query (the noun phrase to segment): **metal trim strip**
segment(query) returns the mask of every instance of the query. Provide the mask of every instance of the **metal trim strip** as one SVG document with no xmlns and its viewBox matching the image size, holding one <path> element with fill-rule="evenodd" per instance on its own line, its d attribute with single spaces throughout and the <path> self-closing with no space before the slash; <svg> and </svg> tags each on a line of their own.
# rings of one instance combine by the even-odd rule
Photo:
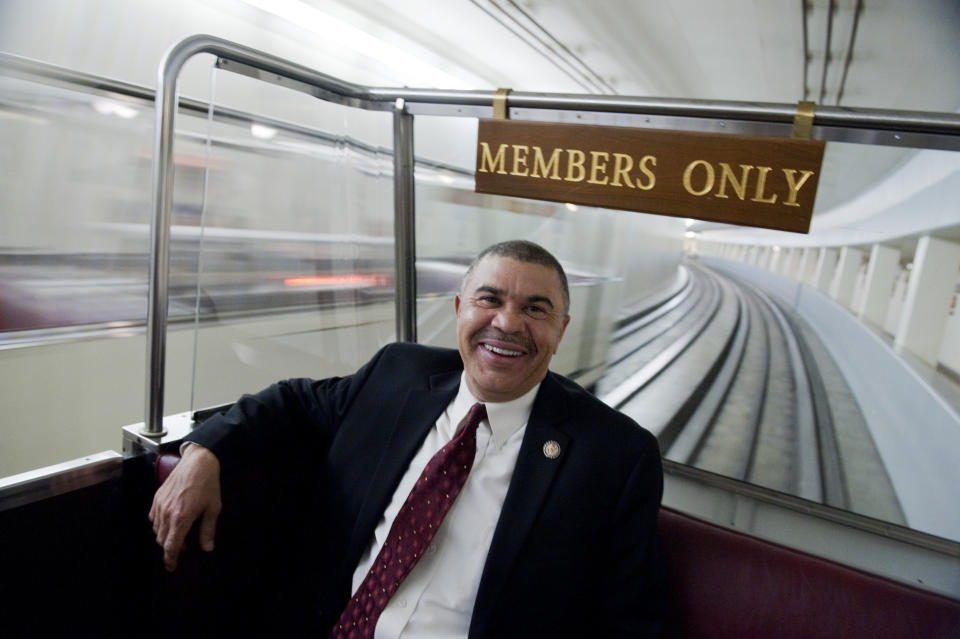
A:
<svg viewBox="0 0 960 639">
<path fill-rule="evenodd" d="M 106 481 L 121 477 L 123 456 L 115 451 L 105 451 L 84 457 L 6 477 L 0 479 L 0 512 L 39 501 Z"/>
</svg>

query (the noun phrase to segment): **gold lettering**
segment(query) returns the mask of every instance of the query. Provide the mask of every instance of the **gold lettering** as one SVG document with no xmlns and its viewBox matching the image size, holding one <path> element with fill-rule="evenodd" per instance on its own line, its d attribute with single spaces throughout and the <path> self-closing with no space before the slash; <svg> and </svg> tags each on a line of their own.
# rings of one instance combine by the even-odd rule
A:
<svg viewBox="0 0 960 639">
<path fill-rule="evenodd" d="M 778 196 L 775 192 L 766 198 L 763 197 L 767 176 L 773 167 L 763 166 L 758 167 L 758 177 L 754 197 L 750 200 L 755 202 L 772 204 L 777 201 Z"/>
<path fill-rule="evenodd" d="M 720 186 L 715 196 L 719 198 L 729 198 L 725 191 L 728 180 L 731 185 L 736 195 L 741 201 L 745 199 L 747 183 L 749 178 L 750 171 L 754 168 L 752 165 L 741 164 L 741 178 L 738 182 L 729 164 L 721 161 L 720 165 L 721 169 Z"/>
<path fill-rule="evenodd" d="M 656 156 L 646 155 L 641 158 L 639 166 L 642 173 L 648 177 L 648 182 L 644 185 L 638 177 L 636 183 L 636 187 L 642 190 L 650 190 L 654 188 L 656 181 L 655 175 L 647 165 L 650 164 L 656 167 L 657 161 Z"/>
<path fill-rule="evenodd" d="M 607 168 L 607 163 L 609 159 L 609 153 L 602 151 L 591 151 L 591 161 L 590 178 L 587 183 L 604 185 L 608 183 L 609 179 L 606 174 Z M 603 174 L 602 180 L 598 180 L 598 174 Z"/>
<path fill-rule="evenodd" d="M 500 144 L 495 157 L 491 153 L 488 142 L 481 142 L 482 151 L 481 158 L 481 165 L 478 172 L 495 172 L 501 174 L 507 173 L 504 167 L 505 163 L 505 153 L 507 145 L 504 143 Z"/>
<path fill-rule="evenodd" d="M 527 166 L 527 154 L 530 148 L 526 145 L 518 145 L 514 144 L 512 147 L 514 151 L 513 156 L 513 169 L 510 174 L 516 176 L 526 176 L 529 174 L 529 170 Z M 522 172 L 520 169 L 522 166 Z"/>
<path fill-rule="evenodd" d="M 798 192 L 806 182 L 815 172 L 807 170 L 801 170 L 802 176 L 798 182 L 795 178 L 796 169 L 782 169 L 787 180 L 789 192 L 788 199 L 782 203 L 787 206 L 793 206 L 797 207 L 801 206 L 796 201 Z"/>
<path fill-rule="evenodd" d="M 688 164 L 684 171 L 682 178 L 683 185 L 686 191 L 692 195 L 699 196 L 703 196 L 713 189 L 715 178 L 715 174 L 714 169 L 711 164 L 703 160 L 694 160 Z M 691 183 L 691 176 L 693 171 L 698 165 L 702 165 L 706 171 L 706 180 L 702 189 L 698 190 L 694 189 Z"/>
<path fill-rule="evenodd" d="M 622 187 L 624 184 L 630 188 L 634 188 L 629 175 L 630 170 L 633 168 L 633 160 L 631 156 L 621 153 L 614 153 L 614 174 L 610 184 L 613 186 Z M 621 183 L 621 177 L 623 180 Z"/>
<path fill-rule="evenodd" d="M 542 150 L 539 146 L 533 146 L 534 157 L 533 166 L 531 173 L 531 177 L 547 177 L 549 173 L 549 179 L 560 180 L 559 169 L 559 159 L 561 148 L 554 148 L 550 156 L 549 162 L 544 162 Z"/>
<path fill-rule="evenodd" d="M 585 154 L 581 151 L 577 149 L 567 149 L 568 159 L 568 164 L 567 177 L 564 178 L 565 181 L 578 182 L 583 181 L 585 174 L 584 161 L 585 163 Z M 574 168 L 577 168 L 577 177 L 574 177 Z"/>
</svg>

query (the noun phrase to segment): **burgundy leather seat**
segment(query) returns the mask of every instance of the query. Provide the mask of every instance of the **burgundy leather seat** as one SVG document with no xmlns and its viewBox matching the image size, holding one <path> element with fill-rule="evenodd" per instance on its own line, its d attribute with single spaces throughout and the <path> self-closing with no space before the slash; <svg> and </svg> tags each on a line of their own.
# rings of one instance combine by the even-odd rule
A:
<svg viewBox="0 0 960 639">
<path fill-rule="evenodd" d="M 179 454 L 166 453 L 158 455 L 157 459 L 154 465 L 154 469 L 156 481 L 156 486 L 159 487 L 166 479 L 180 460 Z"/>
<path fill-rule="evenodd" d="M 671 603 L 667 636 L 671 639 L 737 639 L 760 638 L 795 639 L 960 639 L 960 602 L 870 574 L 663 508 L 660 513 L 659 527 L 670 574 Z M 179 460 L 177 455 L 161 455 L 156 462 L 156 474 L 159 486 Z"/>
<path fill-rule="evenodd" d="M 846 639 L 960 639 L 960 601 L 946 598 L 711 524 L 666 508 L 661 510 L 659 526 L 671 577 L 670 637 L 693 639 L 740 639 L 756 637 L 775 637 L 781 639 L 841 638 Z"/>
</svg>

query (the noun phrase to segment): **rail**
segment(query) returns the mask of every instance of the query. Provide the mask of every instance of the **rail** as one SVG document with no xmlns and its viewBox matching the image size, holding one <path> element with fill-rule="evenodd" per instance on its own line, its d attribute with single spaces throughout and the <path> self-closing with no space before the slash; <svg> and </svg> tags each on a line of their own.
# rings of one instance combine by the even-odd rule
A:
<svg viewBox="0 0 960 639">
<path fill-rule="evenodd" d="M 612 336 L 613 341 L 622 339 L 648 326 L 674 309 L 690 296 L 693 289 L 693 279 L 687 274 L 681 287 L 670 297 L 657 304 L 655 307 L 644 309 L 642 313 L 638 313 L 620 324 Z M 681 265 L 682 273 L 689 273 L 688 269 Z M 619 363 L 615 361 L 610 364 Z"/>
<path fill-rule="evenodd" d="M 664 385 L 674 397 L 668 407 L 659 412 L 660 420 L 650 424 L 638 414 L 633 417 L 656 433 L 667 458 L 685 464 L 718 470 L 736 479 L 771 486 L 808 500 L 848 509 L 851 503 L 828 398 L 818 365 L 796 319 L 761 290 L 745 282 L 690 264 L 691 282 L 660 304 L 657 311 L 627 324 L 617 333 L 618 342 L 611 347 L 611 373 L 601 382 L 600 397 L 605 402 L 630 414 L 633 405 L 669 403 L 648 386 L 675 365 L 678 376 Z M 771 392 L 777 401 L 790 401 L 765 412 L 764 406 Z M 735 416 L 720 426 L 725 409 L 739 405 Z M 715 344 L 687 357 L 694 343 Z M 618 366 L 632 371 L 625 377 L 615 372 Z M 755 344 L 750 358 L 746 356 L 751 339 Z M 775 350 L 779 361 L 775 367 L 770 363 Z M 652 314 L 657 314 L 656 322 L 644 322 Z M 736 432 L 731 432 L 730 420 L 736 421 Z"/>
<path fill-rule="evenodd" d="M 823 493 L 817 443 L 816 425 L 814 414 L 813 398 L 810 388 L 809 379 L 803 366 L 804 362 L 797 337 L 791 329 L 783 313 L 777 305 L 769 303 L 770 308 L 785 340 L 790 359 L 792 376 L 795 392 L 797 446 L 799 471 L 798 476 L 798 489 L 801 496 L 817 501 L 821 500 Z"/>
<path fill-rule="evenodd" d="M 845 472 L 843 466 L 833 417 L 830 408 L 824 380 L 814 359 L 810 348 L 797 325 L 797 321 L 783 304 L 772 300 L 780 309 L 798 342 L 804 370 L 808 378 L 809 389 L 814 412 L 813 416 L 819 453 L 824 502 L 842 508 L 849 508 L 850 503 Z"/>
<path fill-rule="evenodd" d="M 688 316 L 685 311 L 689 311 L 690 323 L 686 327 L 676 328 L 677 321 L 665 317 L 659 327 L 651 325 L 651 329 L 638 338 L 638 342 L 631 345 L 627 353 L 619 356 L 614 360 L 617 365 L 629 365 L 630 358 L 655 340 L 668 343 L 624 381 L 611 390 L 600 394 L 600 399 L 609 405 L 617 408 L 621 407 L 652 381 L 689 347 L 709 325 L 721 303 L 721 296 L 714 277 L 700 275 L 698 289 L 704 289 L 698 298 L 688 294 L 686 289 L 678 295 L 689 299 L 690 305 L 680 304 L 671 309 L 675 316 Z M 695 311 L 700 306 L 703 310 Z"/>
<path fill-rule="evenodd" d="M 731 333 L 723 352 L 722 363 L 712 384 L 684 425 L 682 430 L 677 435 L 670 448 L 672 458 L 691 463 L 702 449 L 709 431 L 723 402 L 730 390 L 743 359 L 751 322 L 742 293 L 736 290 L 737 302 L 737 321 L 735 330 Z"/>
</svg>

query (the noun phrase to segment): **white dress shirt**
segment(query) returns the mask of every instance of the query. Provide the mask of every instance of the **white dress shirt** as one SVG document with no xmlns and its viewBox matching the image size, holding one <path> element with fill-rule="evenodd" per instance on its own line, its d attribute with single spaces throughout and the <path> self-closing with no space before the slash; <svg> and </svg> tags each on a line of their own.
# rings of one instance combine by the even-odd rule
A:
<svg viewBox="0 0 960 639">
<path fill-rule="evenodd" d="M 374 639 L 445 639 L 466 638 L 485 560 L 513 472 L 525 429 L 539 385 L 518 399 L 502 403 L 486 403 L 487 417 L 478 427 L 476 458 L 464 487 L 444 519 L 427 551 L 400 586 L 378 619 Z M 395 517 L 428 462 L 436 452 L 452 439 L 458 426 L 477 399 L 472 396 L 462 375 L 458 394 L 430 431 L 401 480 L 374 533 L 374 537 L 354 573 L 352 587 L 354 593 L 363 581 L 387 537 Z"/>
</svg>

